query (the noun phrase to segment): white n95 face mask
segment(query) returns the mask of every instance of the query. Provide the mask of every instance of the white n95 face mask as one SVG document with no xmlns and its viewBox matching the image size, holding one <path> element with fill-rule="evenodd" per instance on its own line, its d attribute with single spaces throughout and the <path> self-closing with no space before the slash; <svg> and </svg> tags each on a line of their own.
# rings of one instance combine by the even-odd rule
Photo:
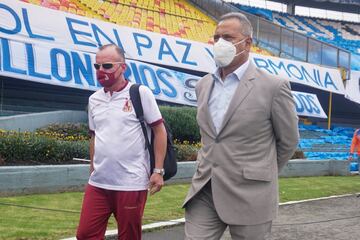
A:
<svg viewBox="0 0 360 240">
<path fill-rule="evenodd" d="M 248 38 L 243 39 L 240 41 L 234 44 L 232 42 L 222 39 L 224 38 L 219 38 L 219 40 L 215 43 L 213 47 L 214 57 L 215 62 L 218 67 L 225 67 L 229 65 L 233 60 L 236 57 L 246 51 L 244 50 L 240 52 L 241 53 L 236 54 L 236 48 L 235 46 L 245 41 Z"/>
</svg>

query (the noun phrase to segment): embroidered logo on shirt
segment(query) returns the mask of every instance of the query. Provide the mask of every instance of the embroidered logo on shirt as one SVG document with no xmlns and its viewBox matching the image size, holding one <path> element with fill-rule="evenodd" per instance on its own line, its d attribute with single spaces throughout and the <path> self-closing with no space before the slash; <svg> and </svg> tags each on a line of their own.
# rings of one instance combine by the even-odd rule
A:
<svg viewBox="0 0 360 240">
<path fill-rule="evenodd" d="M 122 110 L 125 112 L 131 112 L 132 110 L 132 103 L 130 99 L 127 99 Z"/>
</svg>

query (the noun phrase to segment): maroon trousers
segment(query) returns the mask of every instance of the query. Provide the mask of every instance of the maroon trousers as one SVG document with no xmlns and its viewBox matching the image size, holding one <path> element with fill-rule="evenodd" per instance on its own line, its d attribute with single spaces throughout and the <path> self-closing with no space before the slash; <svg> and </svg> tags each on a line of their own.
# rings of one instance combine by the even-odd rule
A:
<svg viewBox="0 0 360 240">
<path fill-rule="evenodd" d="M 104 238 L 108 221 L 112 213 L 113 213 L 117 222 L 118 232 L 118 239 L 125 240 L 141 240 L 142 224 L 142 218 L 147 197 L 147 190 L 139 191 L 119 191 L 107 190 L 95 187 L 88 184 L 85 191 L 79 225 L 76 236 L 78 240 L 99 240 Z"/>
</svg>

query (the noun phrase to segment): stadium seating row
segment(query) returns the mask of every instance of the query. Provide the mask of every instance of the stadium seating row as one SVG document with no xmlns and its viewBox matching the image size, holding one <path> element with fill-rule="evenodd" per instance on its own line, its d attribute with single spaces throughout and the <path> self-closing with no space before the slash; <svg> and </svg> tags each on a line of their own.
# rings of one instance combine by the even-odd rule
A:
<svg viewBox="0 0 360 240">
<path fill-rule="evenodd" d="M 295 30 L 309 36 L 314 37 L 321 40 L 348 50 L 355 53 L 360 53 L 360 24 L 345 22 L 332 21 L 328 20 L 311 18 L 299 16 L 295 16 L 284 13 L 273 13 L 274 22 L 285 27 Z"/>
<path fill-rule="evenodd" d="M 141 29 L 149 31 L 188 39 L 213 44 L 212 36 L 216 25 L 215 21 L 206 15 L 194 6 L 184 0 L 92 0 L 81 0 L 77 1 L 73 0 L 21 0 L 21 1 L 75 14 L 110 22 L 120 25 Z M 269 52 L 254 45 L 251 51 L 263 55 L 271 55 Z"/>
<path fill-rule="evenodd" d="M 262 17 L 277 24 L 304 34 L 310 37 L 313 37 L 325 42 L 335 45 L 348 50 L 356 54 L 360 54 L 360 24 L 358 23 L 315 18 L 299 16 L 281 12 L 272 11 L 265 9 L 255 7 L 245 6 L 233 3 L 233 5 L 242 10 Z"/>
<path fill-rule="evenodd" d="M 297 147 L 303 151 L 307 159 L 312 160 L 332 159 L 341 160 L 346 160 L 348 157 L 349 149 L 351 144 L 351 140 L 355 129 L 346 127 L 335 127 L 331 130 L 323 129 L 315 125 L 307 125 L 299 124 L 300 138 L 299 146 Z"/>
<path fill-rule="evenodd" d="M 360 23 L 324 19 L 292 15 L 285 13 L 268 10 L 266 9 L 242 5 L 233 3 L 233 5 L 243 11 L 256 15 L 281 26 L 301 33 L 346 50 L 351 51 L 351 69 L 354 70 L 360 71 Z M 325 49 L 323 56 L 323 60 L 330 66 L 334 66 L 334 55 Z M 286 57 L 295 58 L 298 56 L 292 56 L 287 53 L 281 53 Z M 312 56 L 312 60 L 316 63 L 320 62 L 319 58 Z M 271 51 L 272 51 L 271 46 L 263 46 Z M 311 52 L 312 51 L 316 50 L 316 46 L 312 46 Z M 278 50 L 274 49 L 275 54 Z M 303 60 L 304 56 L 300 59 Z M 331 52 L 335 52 L 331 50 Z"/>
<path fill-rule="evenodd" d="M 71 0 L 22 0 L 22 1 L 38 5 L 49 8 L 63 11 L 92 18 L 96 18 L 121 25 L 137 28 L 150 31 L 189 39 L 208 43 L 212 43 L 212 36 L 214 28 L 216 24 L 214 20 L 207 16 L 189 3 L 183 0 L 143 0 L 139 1 L 135 0 L 81 0 L 77 1 Z"/>
<path fill-rule="evenodd" d="M 232 4 L 240 9 L 256 15 L 258 15 L 266 19 L 289 29 L 291 29 L 304 34 L 310 37 L 314 37 L 326 42 L 339 46 L 355 53 L 360 53 L 360 24 L 358 23 L 315 18 L 293 15 L 286 13 L 278 12 L 260 8 L 245 6 L 238 4 Z"/>
</svg>

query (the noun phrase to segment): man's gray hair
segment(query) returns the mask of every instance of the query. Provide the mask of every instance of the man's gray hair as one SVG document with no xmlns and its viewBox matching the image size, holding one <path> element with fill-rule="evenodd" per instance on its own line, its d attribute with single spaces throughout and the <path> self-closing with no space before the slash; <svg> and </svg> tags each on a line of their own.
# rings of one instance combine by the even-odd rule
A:
<svg viewBox="0 0 360 240">
<path fill-rule="evenodd" d="M 253 33 L 253 28 L 250 21 L 248 19 L 245 15 L 239 12 L 231 12 L 221 16 L 219 22 L 229 19 L 236 19 L 239 21 L 242 26 L 242 30 L 241 32 L 243 35 L 252 37 Z"/>
<path fill-rule="evenodd" d="M 112 44 L 107 44 L 99 47 L 99 51 L 103 50 L 109 47 L 114 47 L 116 52 L 118 53 L 121 58 L 125 61 L 125 54 L 124 50 L 115 44 L 111 43 Z"/>
</svg>

